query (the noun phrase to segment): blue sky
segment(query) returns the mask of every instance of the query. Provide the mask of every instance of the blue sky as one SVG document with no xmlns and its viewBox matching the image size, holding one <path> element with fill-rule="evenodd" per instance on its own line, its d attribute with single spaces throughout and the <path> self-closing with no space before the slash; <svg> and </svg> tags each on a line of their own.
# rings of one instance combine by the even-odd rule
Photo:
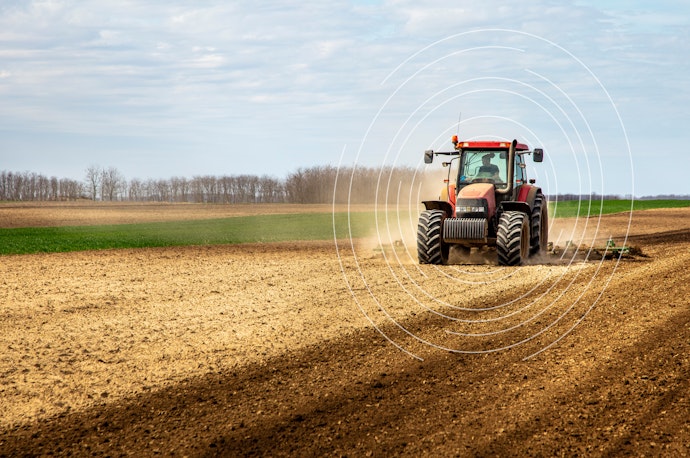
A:
<svg viewBox="0 0 690 458">
<path fill-rule="evenodd" d="M 152 1 L 101 0 L 94 2 L 62 0 L 0 1 L 0 169 L 82 179 L 88 165 L 115 166 L 127 179 L 250 173 L 282 177 L 299 167 L 332 164 L 378 166 L 405 165 L 422 168 L 423 149 L 448 149 L 450 136 L 460 131 L 460 138 L 515 138 L 546 150 L 547 160 L 530 172 L 549 193 L 690 194 L 682 145 L 689 143 L 687 108 L 690 104 L 690 7 L 684 1 L 577 1 L 570 5 L 550 0 L 469 2 L 395 0 L 305 1 Z"/>
</svg>

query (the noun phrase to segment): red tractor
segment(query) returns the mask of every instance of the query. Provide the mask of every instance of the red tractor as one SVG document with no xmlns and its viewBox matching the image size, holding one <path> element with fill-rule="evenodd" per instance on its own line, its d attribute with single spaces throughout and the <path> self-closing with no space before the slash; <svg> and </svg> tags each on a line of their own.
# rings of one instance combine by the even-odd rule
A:
<svg viewBox="0 0 690 458">
<path fill-rule="evenodd" d="M 533 179 L 527 180 L 525 156 L 532 155 L 534 162 L 543 162 L 543 150 L 535 148 L 532 152 L 528 146 L 514 140 L 510 142 L 488 141 L 460 141 L 453 136 L 454 151 L 444 152 L 425 151 L 425 163 L 431 164 L 435 155 L 454 156 L 444 166 L 448 167 L 457 159 L 457 179 L 451 184 L 449 168 L 448 177 L 439 200 L 423 201 L 426 209 L 420 213 L 417 236 L 418 259 L 421 264 L 447 264 L 451 245 L 468 254 L 472 247 L 495 246 L 499 265 L 508 266 L 520 265 L 530 256 L 546 249 L 548 238 L 548 214 L 546 198 Z"/>
</svg>

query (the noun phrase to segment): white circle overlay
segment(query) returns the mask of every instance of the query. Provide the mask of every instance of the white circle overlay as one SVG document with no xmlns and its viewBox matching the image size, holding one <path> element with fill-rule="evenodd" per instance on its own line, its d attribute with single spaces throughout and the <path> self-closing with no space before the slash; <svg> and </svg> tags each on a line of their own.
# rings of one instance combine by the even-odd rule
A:
<svg viewBox="0 0 690 458">
<path fill-rule="evenodd" d="M 557 228 L 559 200 L 550 201 L 550 240 L 555 244 L 589 248 L 608 236 L 601 229 L 601 213 L 610 166 L 609 152 L 600 145 L 614 143 L 620 146 L 618 177 L 624 176 L 631 204 L 626 233 L 618 243 L 625 245 L 631 228 L 634 181 L 631 148 L 623 121 L 609 92 L 591 68 L 564 47 L 538 35 L 510 29 L 479 29 L 452 35 L 421 48 L 400 63 L 381 81 L 381 90 L 388 94 L 369 124 L 356 151 L 342 150 L 333 191 L 333 220 L 334 240 L 342 277 L 358 309 L 385 339 L 413 358 L 421 359 L 417 345 L 460 354 L 485 354 L 523 347 L 519 355 L 525 360 L 537 356 L 571 334 L 596 305 L 615 274 L 622 259 L 586 261 L 566 252 L 555 262 L 531 262 L 519 267 L 503 267 L 491 261 L 490 249 L 479 264 L 419 265 L 414 238 L 422 200 L 438 200 L 438 194 L 429 194 L 428 176 L 440 177 L 440 164 L 424 165 L 421 155 L 425 149 L 449 151 L 451 135 L 459 134 L 460 140 L 517 140 L 532 147 L 544 147 L 546 159 L 541 165 L 529 163 L 528 172 L 548 197 L 575 190 L 581 210 L 566 229 Z M 362 171 L 378 171 L 371 218 L 372 235 L 364 245 L 353 223 L 360 210 L 352 198 L 356 175 Z M 429 334 L 413 325 L 420 315 L 431 317 L 443 333 Z M 348 231 L 336 228 L 336 213 L 342 211 L 343 189 L 347 192 Z M 411 162 L 415 164 L 405 183 L 393 171 Z M 371 246 L 379 247 L 375 263 L 370 258 Z M 395 289 L 394 300 L 382 291 Z M 442 180 L 436 182 L 438 191 L 444 186 Z"/>
</svg>

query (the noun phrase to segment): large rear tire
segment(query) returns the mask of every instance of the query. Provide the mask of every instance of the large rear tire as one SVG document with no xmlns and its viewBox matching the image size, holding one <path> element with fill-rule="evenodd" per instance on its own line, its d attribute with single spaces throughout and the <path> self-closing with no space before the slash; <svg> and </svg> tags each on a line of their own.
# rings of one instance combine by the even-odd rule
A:
<svg viewBox="0 0 690 458">
<path fill-rule="evenodd" d="M 418 223 L 417 240 L 418 258 L 420 264 L 447 264 L 449 251 L 450 246 L 442 241 L 442 227 L 445 216 L 444 212 L 440 210 L 426 210 L 421 212 Z"/>
<path fill-rule="evenodd" d="M 539 193 L 535 198 L 532 210 L 531 219 L 531 230 L 530 253 L 532 256 L 542 251 L 546 251 L 548 243 L 548 215 L 547 202 L 543 194 Z"/>
<path fill-rule="evenodd" d="M 521 212 L 515 211 L 506 211 L 501 216 L 499 220 L 497 234 L 497 244 L 498 264 L 505 266 L 514 266 L 519 265 L 529 256 L 530 248 L 530 227 L 527 215 Z"/>
</svg>

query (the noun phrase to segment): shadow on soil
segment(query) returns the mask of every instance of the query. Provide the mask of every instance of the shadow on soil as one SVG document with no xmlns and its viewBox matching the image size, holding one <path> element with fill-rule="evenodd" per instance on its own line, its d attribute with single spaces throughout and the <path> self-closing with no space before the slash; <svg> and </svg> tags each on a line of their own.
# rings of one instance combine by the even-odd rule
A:
<svg viewBox="0 0 690 458">
<path fill-rule="evenodd" d="M 690 368 L 675 357 L 690 352 L 690 310 L 686 310 L 644 335 L 639 336 L 612 361 L 574 384 L 567 376 L 558 383 L 552 373 L 559 361 L 518 362 L 511 352 L 480 356 L 460 356 L 438 351 L 419 362 L 404 355 L 372 331 L 367 330 L 234 371 L 208 375 L 152 393 L 142 394 L 119 404 L 97 406 L 83 413 L 71 414 L 2 432 L 0 443 L 0 456 L 166 454 L 200 456 L 264 456 L 345 454 L 385 456 L 424 453 L 488 455 L 543 454 L 586 452 L 585 443 L 604 444 L 598 453 L 636 453 L 639 440 L 655 440 L 662 445 L 678 435 L 687 417 Z M 540 396 L 546 388 L 553 396 L 526 409 L 515 393 L 521 391 Z M 419 318 L 420 326 L 434 326 L 436 318 Z M 561 349 L 570 358 L 586 358 L 575 350 Z M 619 435 L 608 434 L 606 429 L 625 423 Z M 661 435 L 650 438 L 662 420 Z"/>
</svg>

